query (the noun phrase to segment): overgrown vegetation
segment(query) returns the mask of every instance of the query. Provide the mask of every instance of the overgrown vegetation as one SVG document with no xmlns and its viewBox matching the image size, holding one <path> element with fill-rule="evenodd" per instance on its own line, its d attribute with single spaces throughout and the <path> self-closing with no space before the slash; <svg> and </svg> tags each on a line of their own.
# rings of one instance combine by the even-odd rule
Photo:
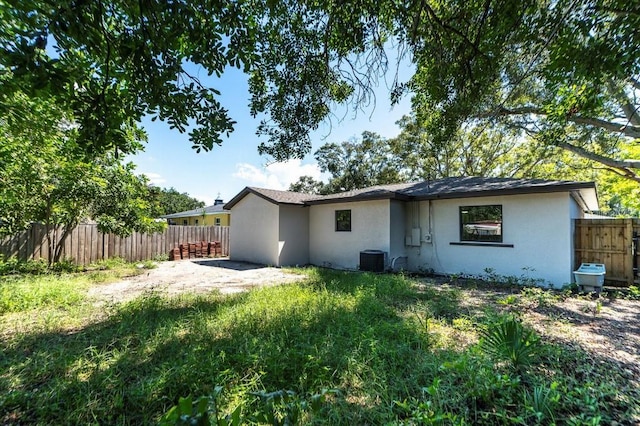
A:
<svg viewBox="0 0 640 426">
<path fill-rule="evenodd" d="M 129 276 L 139 274 L 142 269 L 151 269 L 155 267 L 155 263 L 148 261 L 138 264 L 132 264 L 118 258 L 105 260 L 86 267 L 80 267 L 67 259 L 50 266 L 43 260 L 31 260 L 23 263 L 14 258 L 4 259 L 0 256 L 0 315 L 11 312 L 37 315 L 48 309 L 63 311 L 74 308 L 87 303 L 86 298 L 86 291 L 91 285 L 110 282 Z"/>
<path fill-rule="evenodd" d="M 117 272 L 96 270 L 80 274 L 3 277 L 2 288 L 12 288 L 18 280 L 27 294 L 43 287 L 75 289 L 73 300 L 53 296 L 50 302 L 24 303 L 3 312 L 0 317 L 3 335 L 0 365 L 0 423 L 31 424 L 155 424 L 208 424 L 251 424 L 564 424 L 583 425 L 639 421 L 638 390 L 629 376 L 614 363 L 578 348 L 542 339 L 512 308 L 530 304 L 532 299 L 555 303 L 537 294 L 514 292 L 512 301 L 471 306 L 464 291 L 454 287 L 418 286 L 410 277 L 348 273 L 313 268 L 300 271 L 309 276 L 305 282 L 261 289 L 233 296 L 220 295 L 165 297 L 152 293 L 123 304 L 96 307 L 84 290 L 100 281 L 100 274 Z M 2 292 L 1 304 L 15 296 Z"/>
</svg>

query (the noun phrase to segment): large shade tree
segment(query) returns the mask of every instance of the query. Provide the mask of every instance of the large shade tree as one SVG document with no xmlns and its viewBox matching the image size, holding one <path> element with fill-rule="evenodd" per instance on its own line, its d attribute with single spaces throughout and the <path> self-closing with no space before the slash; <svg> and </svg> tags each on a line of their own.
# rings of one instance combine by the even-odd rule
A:
<svg viewBox="0 0 640 426">
<path fill-rule="evenodd" d="M 338 143 L 325 143 L 314 154 L 320 168 L 329 178 L 326 182 L 316 180 L 309 176 L 303 176 L 288 188 L 292 191 L 319 194 L 325 194 L 353 190 L 375 185 L 428 180 L 461 176 L 474 176 L 551 179 L 585 181 L 597 181 L 601 212 L 613 216 L 640 216 L 640 187 L 633 181 L 605 171 L 598 167 L 596 162 L 583 158 L 556 146 L 539 143 L 535 138 L 518 136 L 516 129 L 480 126 L 463 127 L 445 144 L 438 143 L 436 138 L 412 115 L 403 117 L 398 123 L 401 132 L 394 138 L 384 138 L 372 132 L 363 132 L 361 137 Z M 631 145 L 625 155 L 631 157 L 640 155 L 640 146 Z"/>
<path fill-rule="evenodd" d="M 33 222 L 39 222 L 45 225 L 50 253 L 49 262 L 59 261 L 64 242 L 72 230 L 83 220 L 91 220 L 96 222 L 100 231 L 128 235 L 134 230 L 146 232 L 160 230 L 165 225 L 154 221 L 150 214 L 146 179 L 135 175 L 133 164 L 124 164 L 110 152 L 89 156 L 77 143 L 78 130 L 68 113 L 53 101 L 35 100 L 15 92 L 11 101 L 15 108 L 23 111 L 22 115 L 9 115 L 0 119 L 0 234 L 11 234 L 26 228 Z M 125 135 L 130 146 L 139 145 L 139 138 L 143 136 L 134 129 L 126 129 Z"/>
<path fill-rule="evenodd" d="M 417 122 L 415 116 L 405 116 L 397 123 L 401 130 L 398 136 L 391 138 L 384 138 L 375 133 L 366 131 L 360 137 L 339 143 L 326 143 L 313 153 L 321 171 L 329 176 L 327 183 L 314 180 L 309 176 L 303 176 L 288 189 L 293 191 L 325 194 L 352 190 L 370 186 L 460 176 L 489 176 L 512 177 L 530 173 L 542 160 L 543 154 L 532 150 L 532 145 L 520 143 L 510 134 L 496 131 L 482 132 L 472 129 L 458 131 L 447 144 L 441 144 Z"/>
<path fill-rule="evenodd" d="M 73 110 L 79 125 L 79 145 L 89 150 L 104 147 L 129 148 L 121 131 L 147 114 L 164 120 L 183 132 L 189 128 L 195 149 L 211 149 L 235 124 L 219 100 L 217 88 L 207 86 L 188 68 L 194 64 L 219 77 L 229 67 L 238 67 L 249 75 L 251 113 L 264 118 L 257 132 L 265 137 L 258 149 L 278 160 L 305 155 L 312 148 L 307 134 L 329 116 L 334 103 L 352 100 L 358 105 L 368 100 L 375 81 L 390 66 L 386 52 L 395 46 L 401 60 L 415 65 L 415 74 L 407 81 L 395 81 L 391 91 L 392 101 L 403 95 L 411 95 L 420 121 L 439 144 L 447 144 L 462 125 L 498 125 L 537 137 L 540 144 L 560 147 L 631 180 L 638 181 L 638 159 L 625 158 L 625 146 L 639 137 L 638 100 L 640 56 L 640 15 L 636 3 L 625 0 L 462 0 L 398 2 L 387 0 L 361 0 L 349 2 L 330 0 L 160 1 L 156 0 L 74 1 L 24 0 L 0 6 L 0 84 L 0 106 L 5 114 L 7 96 L 19 89 L 31 96 L 53 98 Z"/>
<path fill-rule="evenodd" d="M 520 11 L 510 10 L 507 4 L 488 2 L 470 14 L 446 1 L 439 11 L 440 20 L 453 28 L 443 43 L 428 33 L 420 39 L 432 41 L 422 55 L 417 55 L 417 70 L 407 87 L 415 91 L 414 105 L 426 127 L 444 143 L 462 123 L 484 126 L 498 125 L 535 139 L 542 145 L 559 147 L 624 177 L 639 182 L 640 161 L 626 156 L 628 144 L 637 144 L 640 119 L 638 112 L 638 81 L 640 36 L 637 31 L 640 15 L 637 6 L 632 2 L 611 0 L 585 0 L 587 1 L 524 2 Z M 504 13 L 513 13 L 512 19 L 495 9 L 498 5 L 505 6 Z M 432 14 L 428 10 L 424 12 L 425 19 Z"/>
</svg>

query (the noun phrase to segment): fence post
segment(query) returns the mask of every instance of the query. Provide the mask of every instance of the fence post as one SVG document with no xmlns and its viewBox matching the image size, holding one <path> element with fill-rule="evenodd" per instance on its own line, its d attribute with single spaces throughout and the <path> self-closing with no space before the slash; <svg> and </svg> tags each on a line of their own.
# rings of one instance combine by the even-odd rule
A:
<svg viewBox="0 0 640 426">
<path fill-rule="evenodd" d="M 633 259 L 634 255 L 633 248 L 633 219 L 625 219 L 625 232 L 626 258 L 627 270 L 625 273 L 627 280 L 627 285 L 631 286 L 634 285 L 634 280 Z"/>
</svg>

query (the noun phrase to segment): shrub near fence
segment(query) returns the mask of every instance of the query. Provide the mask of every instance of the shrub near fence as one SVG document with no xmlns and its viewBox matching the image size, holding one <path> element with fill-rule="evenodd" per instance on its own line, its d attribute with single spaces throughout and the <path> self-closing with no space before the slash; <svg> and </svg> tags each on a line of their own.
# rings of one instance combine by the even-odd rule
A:
<svg viewBox="0 0 640 426">
<path fill-rule="evenodd" d="M 228 256 L 229 250 L 229 227 L 217 226 L 169 226 L 164 232 L 152 234 L 146 234 L 135 232 L 127 237 L 119 237 L 113 234 L 104 234 L 99 232 L 96 224 L 79 224 L 65 240 L 61 258 L 72 258 L 78 265 L 85 265 L 104 259 L 119 257 L 129 261 L 136 261 L 149 260 L 159 256 L 166 256 L 175 247 L 182 243 L 202 241 L 220 241 L 223 256 Z M 49 260 L 50 254 L 44 225 L 34 223 L 30 228 L 13 236 L 0 239 L 0 253 L 6 257 L 14 257 L 24 261 L 31 259 L 35 260 L 40 259 Z"/>
</svg>

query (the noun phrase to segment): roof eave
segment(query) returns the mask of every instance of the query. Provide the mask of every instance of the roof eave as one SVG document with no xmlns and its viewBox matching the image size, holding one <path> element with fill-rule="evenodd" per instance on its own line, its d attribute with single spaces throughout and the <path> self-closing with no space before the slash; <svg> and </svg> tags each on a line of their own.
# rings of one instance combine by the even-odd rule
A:
<svg viewBox="0 0 640 426">
<path fill-rule="evenodd" d="M 572 182 L 567 184 L 563 184 L 543 186 L 496 189 L 469 191 L 456 191 L 436 194 L 418 195 L 413 198 L 416 200 L 429 200 L 444 199 L 467 198 L 512 195 L 541 194 L 545 193 L 568 192 L 586 189 L 595 189 L 595 184 L 592 182 Z"/>
<path fill-rule="evenodd" d="M 203 216 L 203 215 L 202 213 L 196 214 L 181 214 L 178 213 L 169 215 L 163 216 L 161 216 L 161 218 L 166 219 L 183 218 L 188 217 L 199 217 Z M 220 214 L 231 214 L 231 212 L 229 211 L 218 211 L 214 212 L 205 212 L 204 216 L 208 216 Z"/>
<path fill-rule="evenodd" d="M 228 202 L 225 204 L 224 208 L 225 210 L 229 210 L 245 197 L 247 195 L 250 193 L 255 193 L 255 191 L 253 191 L 248 187 L 246 187 L 242 190 Z"/>
<path fill-rule="evenodd" d="M 295 205 L 302 206 L 306 204 L 303 202 L 284 202 L 275 200 L 257 191 L 250 187 L 246 187 L 228 202 L 225 204 L 224 209 L 226 210 L 230 210 L 248 194 L 253 194 L 267 201 L 276 205 Z"/>
<path fill-rule="evenodd" d="M 322 198 L 309 200 L 305 201 L 305 204 L 312 205 L 342 203 L 364 201 L 371 201 L 388 199 L 393 200 L 409 201 L 413 197 L 402 194 L 395 192 L 387 192 L 382 194 L 370 195 L 359 195 L 347 197 L 331 198 Z"/>
<path fill-rule="evenodd" d="M 572 191 L 573 197 L 580 206 L 584 212 L 591 212 L 599 210 L 599 203 L 597 189 L 595 186 L 592 188 L 585 188 L 578 190 Z"/>
</svg>

